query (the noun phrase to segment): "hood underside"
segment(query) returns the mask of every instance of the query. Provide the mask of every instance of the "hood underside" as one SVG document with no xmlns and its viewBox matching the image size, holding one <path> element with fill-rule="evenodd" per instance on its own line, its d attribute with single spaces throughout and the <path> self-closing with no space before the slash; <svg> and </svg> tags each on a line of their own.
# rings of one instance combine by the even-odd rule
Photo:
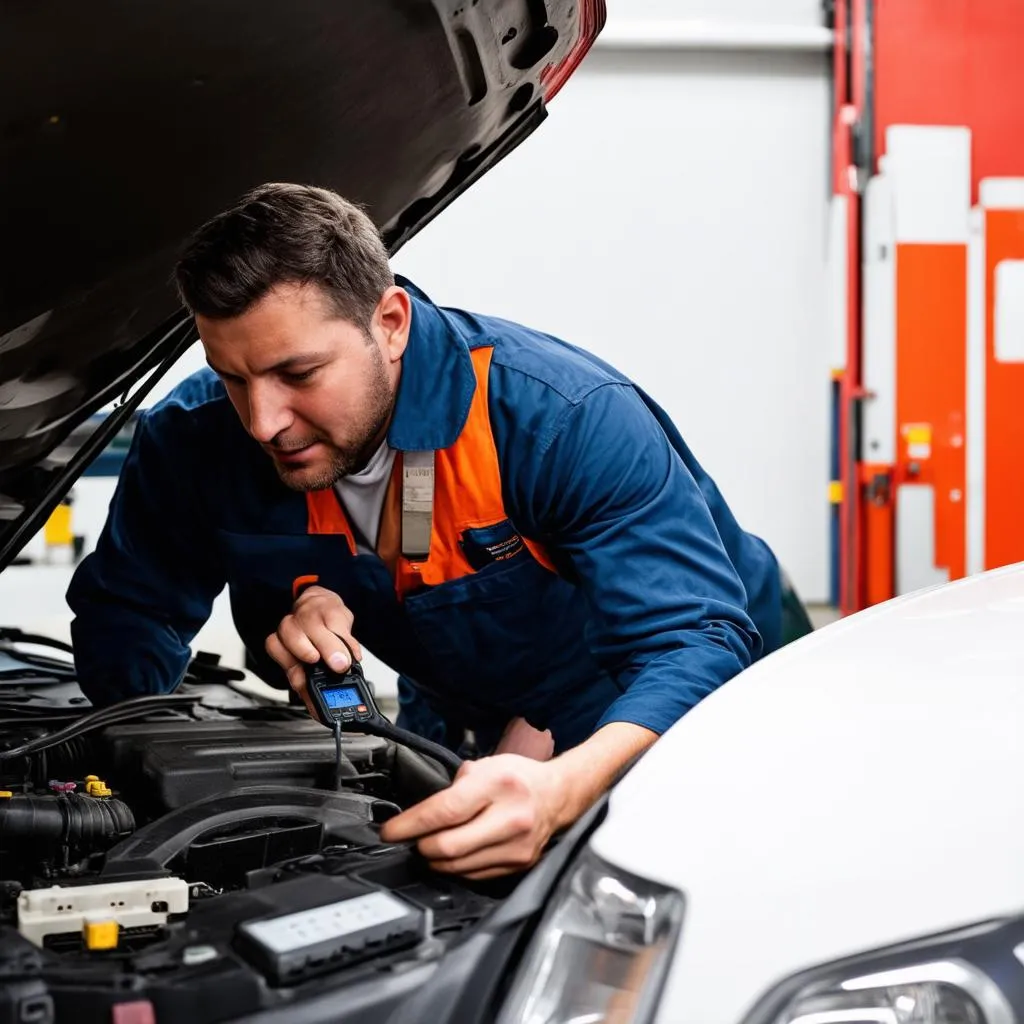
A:
<svg viewBox="0 0 1024 1024">
<path fill-rule="evenodd" d="M 317 0 L 183 0 L 179 3 L 82 5 L 60 0 L 35 4 L 6 4 L 0 17 L 0 94 L 8 98 L 0 124 L 0 205 L 4 243 L 0 266 L 0 567 L 6 564 L 72 482 L 67 454 L 55 451 L 76 426 L 194 338 L 170 282 L 175 254 L 189 233 L 252 186 L 276 179 L 326 186 L 367 207 L 392 252 L 540 124 L 545 104 L 586 51 L 604 20 L 603 0 L 380 0 L 340 3 Z"/>
</svg>

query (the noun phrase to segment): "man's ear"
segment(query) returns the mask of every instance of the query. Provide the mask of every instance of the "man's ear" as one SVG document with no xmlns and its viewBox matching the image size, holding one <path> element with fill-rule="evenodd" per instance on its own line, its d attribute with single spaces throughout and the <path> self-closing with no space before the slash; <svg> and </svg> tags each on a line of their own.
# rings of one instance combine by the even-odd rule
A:
<svg viewBox="0 0 1024 1024">
<path fill-rule="evenodd" d="M 411 327 L 412 315 L 411 301 L 407 292 L 401 286 L 393 285 L 384 292 L 374 312 L 373 323 L 386 356 L 396 363 L 402 356 L 406 348 Z"/>
</svg>

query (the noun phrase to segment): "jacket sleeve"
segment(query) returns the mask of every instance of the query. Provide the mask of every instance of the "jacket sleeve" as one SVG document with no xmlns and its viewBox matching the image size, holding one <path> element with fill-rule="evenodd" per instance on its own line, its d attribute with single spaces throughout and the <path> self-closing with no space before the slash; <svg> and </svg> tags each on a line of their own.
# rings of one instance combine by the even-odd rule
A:
<svg viewBox="0 0 1024 1024">
<path fill-rule="evenodd" d="M 579 587 L 590 611 L 589 644 L 600 665 L 613 676 L 622 692 L 606 711 L 596 728 L 617 721 L 631 722 L 661 734 L 704 697 L 751 663 L 761 652 L 761 640 L 747 611 L 745 589 L 725 550 L 700 488 L 643 402 L 628 385 L 607 382 L 576 402 L 566 405 L 547 436 L 540 437 L 517 471 L 512 505 L 526 512 L 521 528 L 548 546 L 556 563 Z"/>
<path fill-rule="evenodd" d="M 72 637 L 80 686 L 94 705 L 101 706 L 133 696 L 170 692 L 181 680 L 190 658 L 189 643 L 210 615 L 213 601 L 226 582 L 211 540 L 210 520 L 196 511 L 195 461 L 187 456 L 200 450 L 193 412 L 170 404 L 141 415 L 95 551 L 85 558 L 73 576 L 66 598 L 73 612 Z"/>
</svg>

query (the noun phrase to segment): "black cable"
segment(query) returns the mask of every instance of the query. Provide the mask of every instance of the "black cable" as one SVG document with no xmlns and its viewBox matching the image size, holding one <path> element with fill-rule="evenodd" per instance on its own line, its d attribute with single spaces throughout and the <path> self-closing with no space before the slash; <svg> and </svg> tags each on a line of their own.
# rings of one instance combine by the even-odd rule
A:
<svg viewBox="0 0 1024 1024">
<path fill-rule="evenodd" d="M 8 760 L 26 756 L 54 747 L 90 731 L 147 715 L 155 711 L 195 704 L 199 698 L 194 696 L 169 694 L 171 695 L 152 695 L 135 698 L 96 711 L 81 718 L 58 732 L 32 740 L 20 747 L 0 751 L 0 760 Z"/>
<path fill-rule="evenodd" d="M 374 714 L 369 718 L 362 718 L 352 724 L 355 730 L 400 744 L 437 761 L 453 775 L 461 768 L 463 760 L 447 748 L 441 745 L 395 725 L 381 713 L 376 704 L 371 686 L 367 681 L 351 647 L 345 639 L 339 636 L 341 642 L 348 652 L 350 666 L 349 673 L 356 677 L 357 686 L 365 695 L 365 701 Z M 312 667 L 307 666 L 307 685 L 309 685 L 310 673 Z M 340 727 L 339 720 L 335 718 L 335 728 Z"/>
<path fill-rule="evenodd" d="M 8 715 L 18 718 L 20 724 L 40 722 L 44 724 L 51 722 L 55 718 L 65 719 L 81 717 L 81 709 L 70 708 L 61 709 L 52 705 L 48 707 L 36 705 L 17 703 L 0 699 L 0 719 Z"/>
<path fill-rule="evenodd" d="M 340 720 L 335 719 L 333 730 L 335 742 L 335 789 L 340 792 L 343 788 L 342 781 L 342 732 Z"/>
<path fill-rule="evenodd" d="M 381 716 L 381 718 L 368 721 L 361 721 L 353 727 L 367 734 L 387 739 L 400 744 L 437 761 L 454 775 L 462 767 L 463 761 L 458 755 L 441 745 L 395 725 Z"/>
<path fill-rule="evenodd" d="M 48 647 L 68 653 L 73 654 L 73 647 L 68 643 L 44 636 L 26 633 L 18 627 L 0 627 L 0 642 L 10 642 Z"/>
</svg>

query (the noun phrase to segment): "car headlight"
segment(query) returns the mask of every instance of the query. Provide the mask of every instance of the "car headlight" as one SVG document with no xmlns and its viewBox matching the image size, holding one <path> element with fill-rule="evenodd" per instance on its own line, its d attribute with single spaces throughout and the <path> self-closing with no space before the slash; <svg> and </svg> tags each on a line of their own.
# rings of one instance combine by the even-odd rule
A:
<svg viewBox="0 0 1024 1024">
<path fill-rule="evenodd" d="M 678 892 L 628 874 L 604 862 L 588 849 L 560 883 L 523 960 L 498 1019 L 499 1024 L 640 1024 L 650 1019 L 682 921 L 684 897 Z"/>
<path fill-rule="evenodd" d="M 1015 1024 L 1021 1019 L 1013 1007 L 1024 1002 L 1024 973 L 1021 962 L 1021 922 L 989 924 L 925 940 L 844 963 L 822 967 L 786 983 L 759 1004 L 745 1024 Z"/>
</svg>

